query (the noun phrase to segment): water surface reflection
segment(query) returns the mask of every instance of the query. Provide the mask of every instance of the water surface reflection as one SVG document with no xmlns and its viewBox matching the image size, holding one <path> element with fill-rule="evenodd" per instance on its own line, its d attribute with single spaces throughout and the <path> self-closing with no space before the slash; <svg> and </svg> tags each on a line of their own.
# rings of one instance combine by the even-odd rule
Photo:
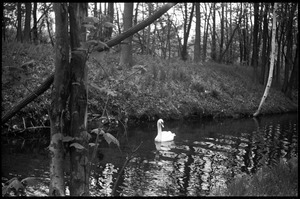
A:
<svg viewBox="0 0 300 199">
<path fill-rule="evenodd" d="M 155 124 L 147 126 L 129 129 L 129 145 L 136 145 L 140 142 L 143 142 L 136 155 L 127 166 L 122 175 L 115 195 L 126 196 L 189 196 L 212 195 L 221 187 L 225 187 L 227 181 L 236 175 L 244 172 L 248 174 L 254 173 L 259 168 L 263 165 L 270 165 L 276 162 L 279 157 L 289 158 L 294 154 L 298 154 L 298 127 L 296 115 L 264 117 L 259 120 L 250 119 L 234 120 L 228 120 L 220 122 L 205 122 L 201 121 L 187 122 L 165 122 L 165 130 L 170 130 L 176 134 L 175 140 L 171 142 L 160 144 L 155 144 L 154 139 L 156 132 Z M 112 186 L 118 172 L 115 167 L 115 172 L 111 174 L 111 179 L 105 178 L 108 180 L 107 185 Z M 111 189 L 106 186 L 102 186 L 100 195 L 111 195 Z M 115 163 L 101 167 L 104 170 L 109 168 Z M 104 177 L 99 177 L 98 182 L 103 182 Z"/>
<path fill-rule="evenodd" d="M 120 142 L 121 151 L 113 144 L 109 145 L 103 140 L 100 146 L 100 151 L 104 156 L 102 160 L 96 161 L 91 174 L 90 195 L 95 196 L 112 196 L 114 185 L 128 154 L 139 146 L 133 157 L 121 173 L 114 194 L 118 196 L 189 196 L 214 195 L 220 187 L 226 187 L 226 183 L 235 176 L 242 173 L 252 174 L 263 165 L 273 165 L 279 157 L 288 159 L 295 154 L 298 155 L 298 119 L 296 114 L 284 114 L 286 115 L 263 117 L 259 120 L 249 119 L 234 120 L 230 119 L 223 121 L 194 121 L 170 122 L 166 121 L 164 130 L 169 130 L 176 134 L 175 141 L 160 144 L 153 142 L 157 132 L 155 123 L 128 129 L 128 136 L 124 136 L 123 131 L 115 135 Z M 47 185 L 49 185 L 49 157 L 36 157 L 31 154 L 14 154 L 3 152 L 4 148 L 2 147 L 2 164 L 2 168 L 10 171 L 5 173 L 19 174 L 24 178 L 30 174 L 42 178 L 42 183 L 33 188 L 30 195 L 44 195 L 48 192 Z"/>
</svg>

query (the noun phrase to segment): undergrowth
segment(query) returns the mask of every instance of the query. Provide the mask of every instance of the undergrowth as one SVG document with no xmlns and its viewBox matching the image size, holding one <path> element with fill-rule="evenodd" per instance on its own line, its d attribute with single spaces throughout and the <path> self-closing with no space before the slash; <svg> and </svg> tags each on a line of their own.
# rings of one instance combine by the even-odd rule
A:
<svg viewBox="0 0 300 199">
<path fill-rule="evenodd" d="M 146 121 L 152 121 L 159 118 L 170 119 L 175 119 L 197 117 L 243 117 L 253 114 L 258 106 L 264 91 L 264 86 L 252 83 L 252 68 L 248 67 L 219 64 L 210 62 L 200 63 L 185 62 L 177 58 L 165 60 L 147 55 L 134 55 L 134 67 L 123 67 L 118 65 L 119 55 L 112 52 L 102 52 L 97 59 L 90 57 L 87 63 L 89 70 L 89 82 L 102 89 L 98 90 L 89 85 L 89 98 L 88 104 L 90 113 L 102 114 L 105 104 L 108 110 L 108 114 L 120 117 L 129 117 L 129 122 Z M 3 93 L 2 113 L 10 109 L 21 99 L 40 85 L 47 76 L 54 71 L 54 52 L 52 47 L 48 45 L 37 45 L 14 43 L 2 43 L 2 54 L 3 75 L 8 74 L 22 74 L 13 81 L 2 82 Z M 261 114 L 286 112 L 297 109 L 297 105 L 286 97 L 278 90 L 271 88 L 270 93 L 262 109 Z M 37 119 L 46 114 L 50 101 L 50 89 L 22 110 L 23 113 L 32 112 Z M 15 72 L 18 67 L 33 59 L 35 64 L 21 72 Z"/>
<path fill-rule="evenodd" d="M 112 70 L 112 68 L 118 68 L 118 56 L 108 53 L 104 57 L 111 59 L 114 58 L 113 65 L 108 62 L 101 62 L 101 69 L 97 68 L 98 62 L 93 63 L 90 65 L 98 71 L 97 78 L 105 76 L 109 77 L 97 82 L 103 87 L 109 87 L 117 91 L 117 95 L 112 97 L 115 103 L 129 115 L 131 119 L 151 121 L 160 118 L 171 119 L 188 118 L 193 116 L 202 117 L 241 117 L 248 116 L 254 113 L 258 106 L 264 91 L 264 86 L 252 83 L 252 67 L 235 66 L 212 63 L 201 63 L 197 64 L 176 59 L 168 60 L 163 60 L 157 57 L 142 55 L 134 56 L 135 65 L 142 65 L 147 71 L 143 73 L 140 72 L 132 76 L 130 75 L 136 72 L 134 68 L 128 69 Z M 296 105 L 288 99 L 279 91 L 272 88 L 268 97 L 262 109 L 262 114 L 285 112 L 291 110 L 295 110 Z M 131 78 L 120 81 L 128 76 Z M 91 82 L 94 78 L 91 74 Z"/>
<path fill-rule="evenodd" d="M 264 166 L 257 171 L 254 175 L 250 176 L 251 175 L 242 174 L 235 177 L 227 186 L 227 188 L 221 188 L 216 191 L 215 195 L 224 196 L 298 196 L 298 157 L 293 157 L 287 161 L 281 158 L 275 165 L 269 166 Z"/>
</svg>

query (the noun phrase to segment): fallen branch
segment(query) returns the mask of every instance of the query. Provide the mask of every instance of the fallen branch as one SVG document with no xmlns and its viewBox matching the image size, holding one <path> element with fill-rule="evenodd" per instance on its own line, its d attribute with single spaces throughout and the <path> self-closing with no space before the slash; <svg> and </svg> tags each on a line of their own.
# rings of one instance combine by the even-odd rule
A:
<svg viewBox="0 0 300 199">
<path fill-rule="evenodd" d="M 54 74 L 51 74 L 42 84 L 41 86 L 40 86 L 31 93 L 26 97 L 23 99 L 15 106 L 10 110 L 5 113 L 1 119 L 2 124 L 6 123 L 9 119 L 10 119 L 19 111 L 36 98 L 40 95 L 44 93 L 50 86 L 53 82 L 54 78 Z"/>
</svg>

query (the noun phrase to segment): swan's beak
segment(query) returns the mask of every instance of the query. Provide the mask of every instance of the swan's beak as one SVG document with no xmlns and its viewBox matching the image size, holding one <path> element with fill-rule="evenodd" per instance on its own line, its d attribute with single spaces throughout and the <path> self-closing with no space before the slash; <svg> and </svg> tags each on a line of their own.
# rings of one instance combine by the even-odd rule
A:
<svg viewBox="0 0 300 199">
<path fill-rule="evenodd" d="M 162 121 L 161 126 L 164 128 L 163 122 Z"/>
</svg>

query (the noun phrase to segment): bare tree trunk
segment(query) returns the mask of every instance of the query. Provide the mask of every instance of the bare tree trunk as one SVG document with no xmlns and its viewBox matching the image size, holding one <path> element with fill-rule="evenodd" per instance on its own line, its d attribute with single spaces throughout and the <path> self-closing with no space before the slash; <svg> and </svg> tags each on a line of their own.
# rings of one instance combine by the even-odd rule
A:
<svg viewBox="0 0 300 199">
<path fill-rule="evenodd" d="M 68 33 L 68 22 L 67 3 L 54 3 L 55 18 L 56 24 L 55 66 L 55 71 L 54 84 L 51 96 L 51 108 L 50 113 L 51 135 L 51 140 L 49 148 L 51 157 L 50 168 L 50 181 L 49 196 L 65 196 L 64 165 L 64 159 L 65 161 L 63 143 L 62 139 L 64 135 L 66 135 L 67 130 L 65 126 L 67 122 L 66 116 L 67 114 L 66 106 L 67 100 L 69 96 L 70 68 L 69 63 L 69 52 Z"/>
<path fill-rule="evenodd" d="M 146 54 L 151 54 L 150 51 L 151 42 L 150 39 L 151 32 L 151 28 L 152 27 L 148 26 L 147 35 L 147 42 L 148 46 L 147 44 L 148 48 L 146 50 Z M 152 3 L 146 3 L 148 4 L 148 8 L 149 16 L 150 17 L 152 13 Z"/>
<path fill-rule="evenodd" d="M 223 50 L 224 36 L 224 3 L 221 3 L 222 10 L 221 13 L 222 11 L 221 20 L 221 37 L 220 46 L 219 61 L 220 63 L 220 58 Z"/>
<path fill-rule="evenodd" d="M 132 36 L 131 36 L 127 38 L 126 38 L 122 44 L 122 47 L 120 59 L 120 65 L 123 66 L 127 66 L 131 67 L 132 65 Z M 133 11 L 133 3 L 124 3 L 124 32 L 131 28 L 132 27 Z"/>
<path fill-rule="evenodd" d="M 200 27 L 201 23 L 200 20 L 200 4 L 198 1 L 196 4 L 195 2 L 196 12 L 196 29 L 195 27 L 196 31 L 195 39 L 194 52 L 194 62 L 198 63 L 201 59 L 200 54 Z"/>
<path fill-rule="evenodd" d="M 38 39 L 37 24 L 37 2 L 32 3 L 34 4 L 33 11 L 33 30 L 32 28 L 33 35 L 32 33 L 33 37 L 33 40 L 34 44 L 38 45 L 36 44 L 38 44 Z"/>
<path fill-rule="evenodd" d="M 289 19 L 288 19 L 286 35 L 287 40 L 287 44 L 286 48 L 287 48 L 285 56 L 285 65 L 284 80 L 282 88 L 282 91 L 286 94 L 287 94 L 289 81 L 290 81 L 290 70 L 292 69 L 293 61 L 292 48 L 293 50 L 293 29 L 294 13 L 296 9 L 297 6 L 293 4 L 292 5 L 290 10 L 289 8 Z M 287 9 L 288 11 L 288 7 L 287 5 Z M 287 4 L 289 4 L 288 2 Z"/>
<path fill-rule="evenodd" d="M 259 114 L 263 104 L 267 97 L 272 83 L 273 73 L 274 66 L 275 52 L 275 44 L 276 26 L 276 15 L 277 3 L 274 3 L 273 15 L 272 32 L 271 50 L 270 61 L 270 67 L 268 81 L 265 89 L 264 94 L 260 103 L 258 109 L 253 115 L 255 117 Z"/>
<path fill-rule="evenodd" d="M 281 62 L 282 51 L 281 51 L 283 43 L 284 29 L 285 24 L 283 19 L 282 18 L 280 24 L 280 28 L 277 29 L 278 35 L 277 34 L 278 40 L 277 38 L 278 42 L 278 50 L 276 64 L 276 68 L 275 77 L 274 79 L 277 86 L 280 86 L 280 72 L 281 64 L 282 60 Z M 279 32 L 280 29 L 280 34 Z"/>
<path fill-rule="evenodd" d="M 239 18 L 239 19 L 234 30 L 233 31 L 233 32 L 228 42 L 224 51 L 220 57 L 220 62 L 222 62 L 222 60 L 225 54 L 231 45 L 232 42 L 235 34 L 236 30 L 238 30 L 241 22 L 242 16 L 242 11 Z"/>
<path fill-rule="evenodd" d="M 24 36 L 24 42 L 30 42 L 30 30 L 31 14 L 31 2 L 29 3 L 25 3 L 26 10 L 25 21 Z"/>
<path fill-rule="evenodd" d="M 207 12 L 208 10 L 206 10 L 205 15 L 206 15 L 205 19 L 206 23 L 206 26 L 204 26 L 205 29 L 203 41 L 203 60 L 201 61 L 205 62 L 206 60 L 207 47 L 208 31 L 209 21 L 211 13 L 211 7 L 209 10 L 209 15 L 207 17 Z M 206 9 L 206 6 L 205 7 Z"/>
<path fill-rule="evenodd" d="M 255 83 L 257 82 L 257 78 L 258 74 L 257 70 L 258 64 L 258 56 L 259 52 L 258 39 L 259 22 L 259 18 L 258 14 L 259 10 L 259 3 L 254 3 L 254 22 L 253 39 L 253 51 L 251 65 L 252 65 L 254 69 L 253 74 L 254 72 L 253 77 L 255 79 L 253 79 Z"/>
<path fill-rule="evenodd" d="M 261 57 L 262 61 L 261 70 L 260 79 L 260 83 L 263 84 L 264 84 L 265 80 L 265 75 L 268 62 L 267 46 L 268 44 L 268 20 L 267 16 L 269 11 L 269 3 L 265 3 L 264 17 L 263 30 L 263 45 Z"/>
<path fill-rule="evenodd" d="M 112 23 L 113 23 L 114 17 L 114 4 L 113 2 L 109 2 L 108 5 L 107 14 L 109 17 L 109 22 Z M 104 34 L 105 36 L 105 40 L 110 40 L 112 35 L 112 31 L 113 33 L 112 27 L 106 27 L 104 28 L 105 32 L 104 30 L 105 34 Z"/>
<path fill-rule="evenodd" d="M 212 60 L 215 61 L 216 61 L 216 11 L 215 4 L 217 3 L 212 3 L 213 14 L 212 18 L 213 20 L 213 24 L 212 39 L 211 55 Z"/>
<path fill-rule="evenodd" d="M 18 42 L 22 42 L 22 21 L 21 8 L 21 4 L 23 3 L 18 2 L 17 5 L 17 19 L 18 23 L 17 28 L 17 40 Z"/>
<path fill-rule="evenodd" d="M 70 147 L 70 162 L 71 167 L 70 186 L 70 196 L 89 196 L 89 186 L 90 182 L 89 179 L 90 173 L 89 158 L 89 146 L 88 144 L 89 138 L 87 130 L 87 104 L 88 96 L 87 83 L 88 85 L 87 76 L 87 68 L 86 63 L 87 59 L 87 55 L 86 51 L 76 50 L 72 52 L 72 57 L 70 65 L 71 67 L 71 93 L 69 103 L 69 109 L 71 114 L 70 133 L 73 138 L 81 138 L 77 140 L 76 139 L 76 143 L 81 145 L 85 149 L 79 149 L 74 146 Z"/>
<path fill-rule="evenodd" d="M 290 80 L 288 86 L 287 95 L 290 99 L 291 97 L 293 87 L 294 88 L 298 89 L 299 79 L 298 80 L 299 76 L 299 33 L 297 33 L 297 40 L 296 51 L 294 59 L 293 68 L 291 74 Z"/>
<path fill-rule="evenodd" d="M 86 38 L 86 29 L 81 25 L 85 17 L 87 17 L 87 3 L 70 3 L 69 9 L 70 23 L 70 32 L 71 40 L 72 56 L 70 65 L 71 69 L 71 81 L 70 85 L 71 91 L 69 101 L 70 123 L 70 136 L 74 138 L 78 138 L 75 143 L 79 145 L 85 149 L 76 148 L 75 146 L 70 146 L 70 160 L 71 164 L 70 171 L 71 174 L 70 179 L 70 195 L 75 196 L 89 196 L 89 177 L 90 173 L 89 158 L 89 152 L 87 126 L 87 101 L 88 97 L 87 88 L 88 83 L 87 76 L 87 68 L 86 64 L 87 58 L 87 52 L 84 50 L 79 50 L 80 44 L 81 42 L 85 42 Z"/>
<path fill-rule="evenodd" d="M 97 11 L 98 13 L 97 8 L 97 2 L 94 2 L 94 8 L 93 13 L 94 11 L 94 17 L 97 17 L 98 16 Z"/>
<path fill-rule="evenodd" d="M 188 26 L 186 29 L 186 32 L 184 32 L 184 40 L 181 53 L 182 60 L 184 60 L 184 61 L 188 59 L 187 44 L 188 39 L 191 26 L 193 16 L 194 8 L 195 7 L 194 3 L 193 3 L 191 12 Z M 187 8 L 186 6 L 186 10 L 187 12 Z M 187 18 L 187 15 L 186 16 Z"/>
<path fill-rule="evenodd" d="M 53 39 L 52 34 L 51 36 L 50 25 L 48 17 L 48 14 L 46 20 L 48 33 L 52 46 L 54 46 L 55 45 Z"/>
<path fill-rule="evenodd" d="M 2 12 L 2 36 L 4 41 L 6 41 L 6 25 L 7 17 L 6 17 L 4 12 Z"/>
</svg>

